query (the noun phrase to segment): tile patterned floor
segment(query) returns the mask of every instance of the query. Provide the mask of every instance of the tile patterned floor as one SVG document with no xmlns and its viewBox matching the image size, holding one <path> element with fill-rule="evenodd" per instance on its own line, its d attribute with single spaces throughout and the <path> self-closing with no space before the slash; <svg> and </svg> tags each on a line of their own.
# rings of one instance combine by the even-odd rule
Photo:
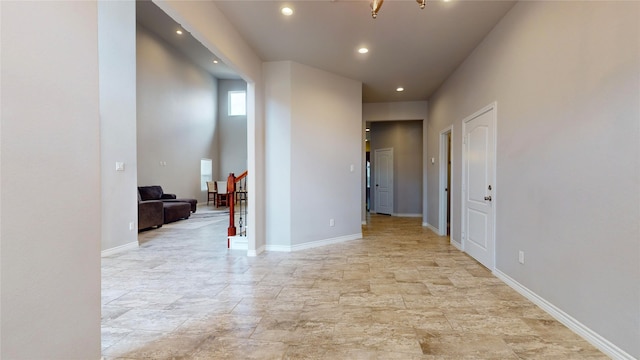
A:
<svg viewBox="0 0 640 360">
<path fill-rule="evenodd" d="M 139 234 L 142 246 L 135 250 L 102 258 L 102 351 L 105 359 L 470 359 L 603 359 L 607 357 L 504 284 L 471 258 L 449 245 L 447 238 L 437 236 L 421 226 L 420 219 L 371 216 L 370 225 L 363 227 L 364 239 L 293 253 L 265 253 L 251 259 L 242 252 L 226 250 L 226 217 L 200 211 L 192 219 Z"/>
</svg>

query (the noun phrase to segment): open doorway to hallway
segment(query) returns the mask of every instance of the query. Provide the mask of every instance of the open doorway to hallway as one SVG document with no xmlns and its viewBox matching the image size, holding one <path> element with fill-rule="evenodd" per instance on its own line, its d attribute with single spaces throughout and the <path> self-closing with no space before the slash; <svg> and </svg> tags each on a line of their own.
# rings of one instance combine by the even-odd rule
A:
<svg viewBox="0 0 640 360">
<path fill-rule="evenodd" d="M 440 142 L 439 147 L 440 159 L 439 180 L 440 178 L 439 215 L 439 234 L 443 236 L 450 236 L 451 228 L 451 195 L 452 191 L 451 186 L 451 168 L 452 150 L 451 143 L 453 128 L 454 127 L 450 126 L 440 132 Z"/>
</svg>

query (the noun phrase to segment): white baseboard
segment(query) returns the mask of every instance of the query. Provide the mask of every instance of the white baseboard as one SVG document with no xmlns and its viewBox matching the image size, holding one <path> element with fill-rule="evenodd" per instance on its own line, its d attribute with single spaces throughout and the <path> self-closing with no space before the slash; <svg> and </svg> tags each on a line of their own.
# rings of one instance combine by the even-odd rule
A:
<svg viewBox="0 0 640 360">
<path fill-rule="evenodd" d="M 411 213 L 395 213 L 391 215 L 397 217 L 413 217 L 415 218 L 420 217 L 421 219 L 422 215 L 423 214 Z"/>
<path fill-rule="evenodd" d="M 454 246 L 454 247 L 460 251 L 464 252 L 463 248 L 462 247 L 461 243 L 460 243 L 456 241 L 451 237 L 450 240 L 450 245 Z"/>
<path fill-rule="evenodd" d="M 579 335 L 594 346 L 613 359 L 628 360 L 635 360 L 635 358 L 577 320 L 540 296 L 527 288 L 498 269 L 494 269 L 493 274 L 516 291 L 531 301 L 557 320 Z"/>
<path fill-rule="evenodd" d="M 109 256 L 133 249 L 138 249 L 139 245 L 138 241 L 135 241 L 115 247 L 108 249 L 102 250 L 101 253 L 101 257 Z"/>
<path fill-rule="evenodd" d="M 228 237 L 229 243 L 229 249 L 234 250 L 248 250 L 248 241 L 246 236 L 230 236 Z"/>
<path fill-rule="evenodd" d="M 265 245 L 262 245 L 262 246 L 255 250 L 249 250 L 248 249 L 247 256 L 252 257 L 258 256 L 260 254 L 265 251 Z"/>
<path fill-rule="evenodd" d="M 348 235 L 332 238 L 314 241 L 290 246 L 286 245 L 267 245 L 265 250 L 270 251 L 287 252 L 298 251 L 313 248 L 344 242 L 363 238 L 362 237 L 362 233 L 355 233 L 357 234 Z"/>
<path fill-rule="evenodd" d="M 439 235 L 440 233 L 439 229 L 436 227 L 426 222 L 423 222 L 422 225 L 424 227 L 426 227 L 432 231 L 436 234 Z"/>
</svg>

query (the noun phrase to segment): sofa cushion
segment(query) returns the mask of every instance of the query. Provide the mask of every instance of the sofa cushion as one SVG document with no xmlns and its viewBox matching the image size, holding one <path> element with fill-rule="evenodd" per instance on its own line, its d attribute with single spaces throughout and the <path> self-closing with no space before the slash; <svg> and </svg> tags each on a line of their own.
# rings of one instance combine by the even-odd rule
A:
<svg viewBox="0 0 640 360">
<path fill-rule="evenodd" d="M 138 189 L 140 196 L 143 201 L 150 200 L 158 200 L 162 199 L 163 191 L 161 186 L 153 185 L 155 186 L 142 186 L 138 187 Z"/>
</svg>

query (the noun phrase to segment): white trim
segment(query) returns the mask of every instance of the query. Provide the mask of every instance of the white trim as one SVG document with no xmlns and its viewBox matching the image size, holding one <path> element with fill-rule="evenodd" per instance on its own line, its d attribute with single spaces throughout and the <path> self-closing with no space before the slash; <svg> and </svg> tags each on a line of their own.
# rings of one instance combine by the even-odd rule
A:
<svg viewBox="0 0 640 360">
<path fill-rule="evenodd" d="M 554 318 L 597 348 L 614 359 L 627 360 L 634 360 L 635 358 L 577 320 L 557 307 L 534 292 L 527 288 L 498 269 L 494 269 L 493 274 L 512 288 L 545 311 Z"/>
<path fill-rule="evenodd" d="M 362 239 L 362 233 L 355 233 L 357 234 L 348 235 L 332 238 L 314 241 L 294 245 L 290 246 L 286 245 L 267 245 L 266 248 L 267 251 L 285 252 L 290 252 L 304 250 L 328 245 L 335 244 L 358 239 Z"/>
<path fill-rule="evenodd" d="M 462 252 L 464 252 L 463 248 L 460 242 L 455 241 L 451 236 L 450 240 L 450 244 L 458 250 Z"/>
<path fill-rule="evenodd" d="M 420 213 L 393 213 L 392 216 L 399 217 L 409 217 L 418 218 L 422 218 L 422 214 Z"/>
<path fill-rule="evenodd" d="M 438 235 L 440 234 L 440 232 L 438 228 L 428 223 L 424 222 L 422 224 L 423 227 L 426 227 Z"/>
<path fill-rule="evenodd" d="M 248 240 L 246 236 L 230 236 L 228 237 L 229 243 L 229 249 L 232 250 L 246 250 L 248 253 Z"/>
<path fill-rule="evenodd" d="M 453 125 L 451 125 L 441 131 L 439 135 L 439 149 L 440 153 L 439 160 L 439 210 L 438 212 L 439 216 L 439 229 L 441 229 L 440 236 L 446 236 L 446 226 L 447 212 L 451 213 L 451 209 L 447 207 L 447 192 L 449 193 L 452 199 L 453 198 L 451 194 L 452 189 L 449 186 L 448 191 L 445 190 L 448 171 L 448 164 L 451 160 L 448 153 L 449 147 L 448 141 L 445 142 L 444 139 L 448 139 L 449 135 L 453 141 Z M 453 146 L 451 146 L 451 158 L 453 158 Z M 454 144 L 452 140 L 450 144 Z"/>
<path fill-rule="evenodd" d="M 361 225 L 367 225 L 367 221 L 366 220 L 362 220 L 364 221 L 361 221 Z"/>
<path fill-rule="evenodd" d="M 262 246 L 255 250 L 248 250 L 247 252 L 247 256 L 249 257 L 253 257 L 257 256 L 263 252 L 265 251 L 265 245 L 262 245 Z"/>
<path fill-rule="evenodd" d="M 109 256 L 112 255 L 131 250 L 136 249 L 140 246 L 139 245 L 138 241 L 135 241 L 115 247 L 108 249 L 102 250 L 101 253 L 101 257 Z"/>
</svg>

